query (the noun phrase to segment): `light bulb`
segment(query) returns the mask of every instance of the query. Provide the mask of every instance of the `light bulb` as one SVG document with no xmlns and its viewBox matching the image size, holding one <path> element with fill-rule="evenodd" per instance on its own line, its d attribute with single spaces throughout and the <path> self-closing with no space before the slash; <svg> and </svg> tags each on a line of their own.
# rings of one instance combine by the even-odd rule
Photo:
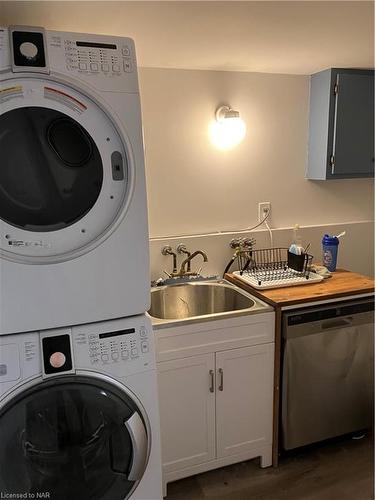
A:
<svg viewBox="0 0 375 500">
<path fill-rule="evenodd" d="M 223 150 L 227 150 L 231 149 L 242 141 L 246 134 L 246 125 L 242 119 L 238 117 L 228 117 L 220 120 L 216 120 L 211 123 L 209 127 L 209 133 L 212 144 L 219 149 Z"/>
</svg>

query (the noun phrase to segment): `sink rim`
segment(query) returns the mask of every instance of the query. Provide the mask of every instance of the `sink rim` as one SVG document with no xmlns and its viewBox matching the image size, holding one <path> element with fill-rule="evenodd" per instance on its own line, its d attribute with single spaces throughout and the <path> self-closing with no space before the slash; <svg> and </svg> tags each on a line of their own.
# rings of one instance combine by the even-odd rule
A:
<svg viewBox="0 0 375 500">
<path fill-rule="evenodd" d="M 244 290 L 224 279 L 220 279 L 207 281 L 187 282 L 164 285 L 151 288 L 151 294 L 160 292 L 165 289 L 183 286 L 200 286 L 223 287 L 231 289 L 254 302 L 252 306 L 243 309 L 204 314 L 196 316 L 192 316 L 185 318 L 180 318 L 166 319 L 154 317 L 148 312 L 151 308 L 151 303 L 146 315 L 151 319 L 154 329 L 162 328 L 179 324 L 197 323 L 222 319 L 237 316 L 254 314 L 273 310 L 271 306 Z"/>
</svg>

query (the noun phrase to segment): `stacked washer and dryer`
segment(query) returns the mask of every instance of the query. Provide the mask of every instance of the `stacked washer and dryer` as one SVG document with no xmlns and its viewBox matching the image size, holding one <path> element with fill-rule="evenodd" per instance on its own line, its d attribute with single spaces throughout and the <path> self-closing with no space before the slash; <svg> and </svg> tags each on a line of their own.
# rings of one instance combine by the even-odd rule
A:
<svg viewBox="0 0 375 500">
<path fill-rule="evenodd" d="M 41 28 L 16 26 L 0 30 L 0 491 L 5 499 L 11 494 L 25 494 L 24 498 L 50 498 L 54 500 L 159 500 L 161 496 L 161 463 L 155 355 L 151 325 L 145 314 L 149 304 L 148 231 L 140 104 L 134 43 L 127 38 L 45 31 Z"/>
</svg>

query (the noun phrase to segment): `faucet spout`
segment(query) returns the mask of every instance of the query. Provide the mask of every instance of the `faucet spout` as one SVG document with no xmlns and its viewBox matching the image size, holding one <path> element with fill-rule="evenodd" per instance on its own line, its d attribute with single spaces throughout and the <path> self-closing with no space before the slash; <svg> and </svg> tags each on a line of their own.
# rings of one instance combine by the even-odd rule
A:
<svg viewBox="0 0 375 500">
<path fill-rule="evenodd" d="M 181 276 L 183 276 L 185 273 L 186 275 L 185 266 L 190 263 L 192 259 L 196 257 L 197 255 L 201 255 L 203 258 L 204 262 L 207 262 L 208 260 L 207 255 L 202 251 L 198 250 L 196 251 L 190 255 L 182 262 L 179 274 Z"/>
</svg>

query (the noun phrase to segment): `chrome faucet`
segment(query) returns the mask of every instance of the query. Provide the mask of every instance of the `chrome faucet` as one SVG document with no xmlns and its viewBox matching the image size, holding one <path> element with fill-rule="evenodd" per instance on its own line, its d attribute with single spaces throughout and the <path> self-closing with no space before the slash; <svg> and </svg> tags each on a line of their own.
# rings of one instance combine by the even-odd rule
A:
<svg viewBox="0 0 375 500">
<path fill-rule="evenodd" d="M 198 274 L 195 272 L 189 272 L 185 270 L 185 266 L 190 263 L 192 259 L 198 255 L 202 255 L 204 262 L 208 261 L 207 255 L 203 252 L 199 250 L 198 250 L 196 251 L 190 255 L 182 262 L 181 267 L 179 272 L 171 275 L 178 276 L 191 275 L 195 276 Z"/>
</svg>

